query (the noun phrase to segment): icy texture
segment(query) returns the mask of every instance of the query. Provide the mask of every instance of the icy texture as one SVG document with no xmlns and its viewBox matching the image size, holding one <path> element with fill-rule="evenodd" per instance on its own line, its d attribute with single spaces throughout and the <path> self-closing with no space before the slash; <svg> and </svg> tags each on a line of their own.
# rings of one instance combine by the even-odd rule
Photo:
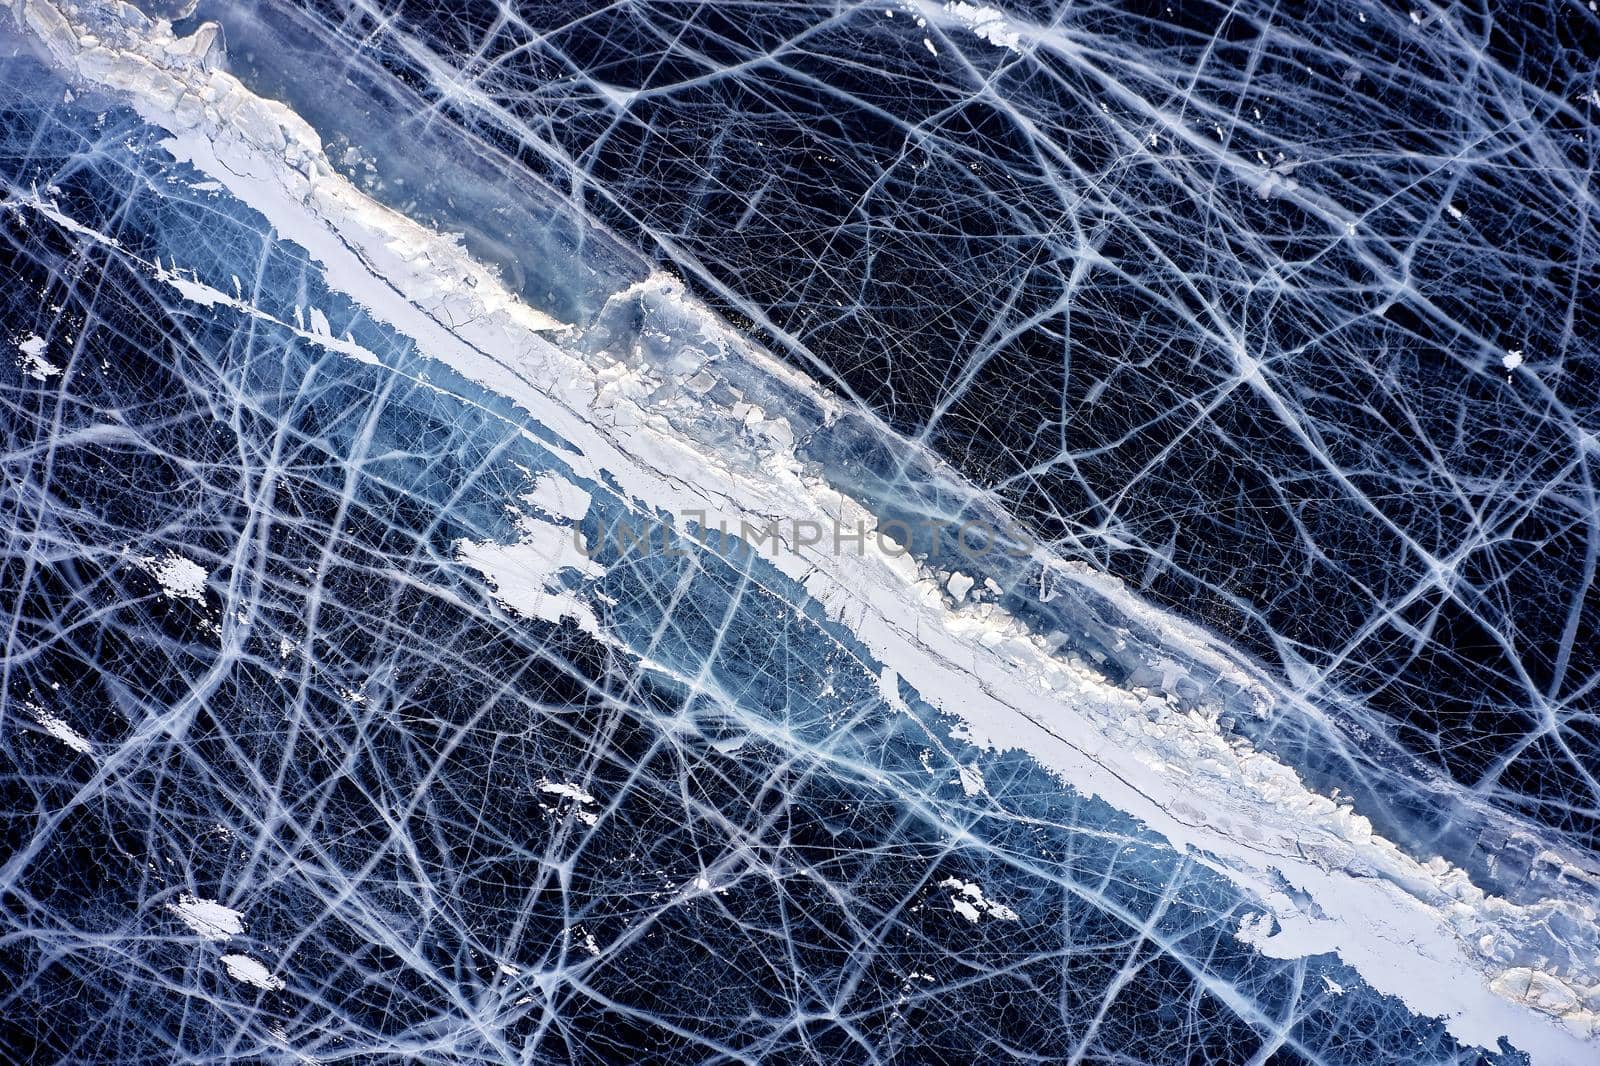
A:
<svg viewBox="0 0 1600 1066">
<path fill-rule="evenodd" d="M 544 172 L 810 370 L 954 463 L 1066 555 L 1091 561 L 1260 654 L 1307 712 L 1244 727 L 1329 787 L 1362 797 L 1377 823 L 1421 853 L 1445 853 L 1513 892 L 1559 874 L 1538 853 L 1554 844 L 1593 853 L 1599 833 L 1596 562 L 1597 273 L 1595 173 L 1600 17 L 1586 4 L 1109 4 L 880 2 L 859 4 L 428 3 L 345 0 L 262 14 L 292 39 L 337 39 L 358 85 L 392 69 L 418 94 L 400 113 L 461 124 Z M 248 19 L 214 11 L 252 41 Z"/>
<path fill-rule="evenodd" d="M 67 11 L 31 2 L 20 21 L 73 87 L 27 57 L 4 64 L 2 319 L 20 354 L 0 367 L 7 403 L 5 720 L 0 1039 L 11 1054 L 119 1062 L 422 1059 L 433 1061 L 845 1061 L 1408 1062 L 1588 1060 L 1600 996 L 1592 881 L 1558 863 L 1561 880 L 1504 876 L 1500 849 L 1480 842 L 1467 869 L 1398 846 L 1306 782 L 1341 781 L 1382 824 L 1424 838 L 1430 823 L 1385 805 L 1418 784 L 1400 765 L 1307 760 L 1306 730 L 1341 738 L 1356 713 L 1388 736 L 1392 709 L 1258 670 L 1217 639 L 1143 605 L 1112 579 L 1049 555 L 948 564 L 749 541 L 715 531 L 776 518 L 876 520 L 932 504 L 989 513 L 1004 501 L 738 339 L 667 278 L 651 275 L 553 189 L 518 200 L 515 179 L 454 205 L 446 180 L 414 194 L 373 177 L 374 193 L 447 226 L 496 199 L 507 233 L 547 232 L 549 259 L 499 276 L 345 184 L 303 119 L 224 75 L 214 27 L 176 37 L 124 7 Z M 1035 56 L 1043 25 L 975 5 L 834 11 L 881 64 L 877 18 L 936 58 Z M 1587 840 L 1528 823 L 1493 789 L 1486 806 L 1435 782 L 1443 822 L 1516 833 L 1580 860 Z M 461 166 L 515 167 L 442 123 L 424 144 L 462 148 Z M 457 84 L 439 117 L 503 120 L 494 101 Z M 308 55 L 366 34 L 357 21 L 336 34 L 301 28 Z M 461 242 L 504 270 L 481 216 Z M 873 381 L 953 367 L 935 352 Z M 942 421 L 973 402 L 954 370 Z M 290 49 L 239 60 L 261 80 Z M 643 543 L 609 535 L 644 518 L 655 532 Z M 416 176 L 447 157 L 383 163 Z M 413 85 L 438 91 L 447 75 L 432 65 Z M 383 124 L 345 111 L 349 136 Z M 1491 374 L 1531 372 L 1496 354 Z M 914 323 L 881 334 L 920 343 Z"/>
</svg>

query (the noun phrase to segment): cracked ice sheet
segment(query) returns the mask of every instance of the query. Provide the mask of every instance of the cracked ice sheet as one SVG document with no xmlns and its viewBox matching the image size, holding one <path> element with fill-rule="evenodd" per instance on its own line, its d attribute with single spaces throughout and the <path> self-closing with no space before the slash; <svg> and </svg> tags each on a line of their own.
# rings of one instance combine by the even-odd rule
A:
<svg viewBox="0 0 1600 1066">
<path fill-rule="evenodd" d="M 315 191 L 325 196 L 323 221 L 306 215 L 283 194 L 298 176 L 282 169 L 274 156 L 246 150 L 225 163 L 211 155 L 215 147 L 204 137 L 186 136 L 169 145 L 180 159 L 189 159 L 270 216 L 280 229 L 314 251 L 345 290 L 424 344 L 424 350 L 515 399 L 584 447 L 589 455 L 605 452 L 582 422 L 574 423 L 549 410 L 549 397 L 529 390 L 526 378 L 502 364 L 492 353 L 522 346 L 521 365 L 559 365 L 561 352 L 535 347 L 530 337 L 518 342 L 515 327 L 542 328 L 545 324 L 534 311 L 503 315 L 496 332 L 462 331 L 473 346 L 465 348 L 434 322 L 451 298 L 452 285 L 440 291 L 437 274 L 449 275 L 450 247 L 428 250 L 428 236 L 412 231 L 334 182 L 331 197 L 325 185 Z M 661 489 L 660 478 L 671 470 L 685 476 L 704 460 L 670 438 L 643 433 L 619 443 L 635 455 L 586 470 L 593 477 L 605 471 L 652 505 L 675 504 L 679 514 L 689 510 L 688 503 L 709 509 L 722 494 L 747 501 L 740 511 L 709 510 L 710 514 L 730 523 L 758 514 L 816 514 L 827 504 L 814 499 L 799 485 L 788 499 L 760 499 L 754 486 L 737 483 L 711 486 L 714 495 L 670 496 Z M 943 649 L 905 643 L 904 631 L 914 628 L 903 607 L 906 567 L 877 559 L 884 571 L 872 583 L 870 597 L 882 621 L 862 620 L 856 631 L 876 654 L 906 674 L 928 676 L 943 669 L 944 679 L 980 706 L 985 702 L 972 687 L 967 669 L 952 673 L 949 663 L 973 664 L 970 673 L 985 674 L 974 653 L 947 640 Z M 1097 763 L 1083 761 L 1078 752 L 1051 754 L 1052 743 L 1014 719 L 1038 720 L 1044 713 L 1013 707 L 998 722 L 977 710 L 979 736 L 1002 746 L 1018 745 L 1062 770 L 1076 785 L 1104 794 L 1181 841 L 1191 831 L 1171 825 L 1167 810 L 1179 806 L 1174 795 L 1150 808 L 1147 797 L 1130 795 L 1114 781 L 1098 781 Z M 1365 957 L 1370 967 L 1392 967 L 1388 944 L 1430 938 L 1432 922 L 1406 921 L 1403 915 L 1394 931 L 1378 932 L 1376 945 L 1341 944 L 1341 937 L 1360 937 L 1359 923 L 1343 923 L 1336 931 L 1307 929 L 1299 935 L 1282 938 L 1291 954 L 1339 946 L 1348 959 Z M 290 130 L 290 158 L 315 159 L 311 136 L 280 111 L 245 105 L 234 112 L 246 137 L 278 136 L 278 128 Z M 363 249 L 373 262 L 393 264 L 400 277 L 412 279 L 407 302 L 395 302 L 385 287 L 396 279 L 355 267 L 343 243 Z M 830 580 L 821 567 L 809 573 L 811 592 L 824 602 L 841 599 L 840 590 L 863 575 L 855 573 Z M 1239 850 L 1202 835 L 1189 839 L 1220 855 Z M 1322 892 L 1311 892 L 1333 914 L 1340 910 L 1329 897 L 1351 898 L 1348 893 L 1329 892 L 1324 884 Z M 1449 964 L 1453 945 L 1445 939 L 1431 948 L 1435 963 Z M 1480 1004 L 1458 1015 L 1480 1025 L 1493 1013 Z M 1313 871 L 1299 872 L 1300 887 L 1310 889 L 1318 879 Z M 782 554 L 773 561 L 791 566 L 796 577 L 806 572 Z M 115 73 L 117 57 L 91 52 Z M 1422 1003 L 1420 1009 L 1450 1013 L 1448 1004 Z M 573 366 L 551 375 L 560 380 L 583 380 L 570 376 Z M 1413 983 L 1403 975 L 1390 988 L 1397 992 Z M 1305 918 L 1292 913 L 1283 916 L 1292 929 Z M 1029 701 L 1020 691 L 1006 694 L 1015 704 Z M 568 403 L 581 412 L 584 396 L 573 396 Z M 138 78 L 129 76 L 122 86 L 138 88 Z M 1358 901 L 1348 913 L 1361 914 L 1365 909 Z M 1483 1030 L 1474 1035 L 1482 1043 L 1491 1037 Z M 148 116 L 159 122 L 172 117 L 158 113 Z M 416 312 L 419 307 L 430 311 L 425 319 Z M 398 226 L 398 238 L 385 230 Z"/>
<path fill-rule="evenodd" d="M 1591 173 L 1600 143 L 1592 83 L 1600 16 L 1581 2 L 1537 10 L 1502 0 L 1425 9 L 1311 2 L 1171 5 L 722 3 L 698 7 L 610 4 L 572 20 L 568 3 L 516 0 L 519 35 L 504 33 L 496 5 L 353 4 L 338 21 L 313 4 L 272 5 L 259 21 L 209 1 L 202 9 L 249 47 L 263 85 L 314 84 L 272 44 L 313 39 L 363 71 L 416 63 L 416 92 L 382 113 L 451 116 L 463 92 L 461 123 L 527 149 L 535 170 L 638 239 L 720 305 L 772 332 L 787 356 L 913 436 L 979 483 L 977 494 L 1015 514 L 1054 550 L 1120 576 L 1170 608 L 1242 641 L 1284 683 L 1287 713 L 1240 717 L 1233 728 L 1291 762 L 1326 794 L 1338 787 L 1397 844 L 1462 865 L 1487 888 L 1527 899 L 1600 883 L 1600 787 L 1589 709 L 1599 668 L 1593 338 L 1600 335 Z M 358 143 L 395 144 L 338 118 L 323 86 L 291 98 Z M 1000 48 L 953 15 L 1000 10 L 1024 48 Z M 864 498 L 925 500 L 922 485 L 887 466 Z M 1540 101 L 1507 117 L 1500 100 Z M 404 189 L 432 184 L 413 168 Z"/>
<path fill-rule="evenodd" d="M 925 594 L 932 581 L 913 564 L 884 555 L 852 556 L 776 551 L 767 560 L 829 608 L 878 659 L 934 703 L 965 718 L 973 735 L 991 747 L 1024 749 L 1075 786 L 1139 817 L 1176 844 L 1202 847 L 1230 875 L 1279 906 L 1280 935 L 1252 937 L 1260 947 L 1283 958 L 1334 949 L 1378 989 L 1403 997 L 1422 1013 L 1449 1015 L 1456 1035 L 1489 1047 L 1504 1032 L 1520 1045 L 1555 1056 L 1564 1055 L 1558 1034 L 1486 992 L 1481 963 L 1468 954 L 1434 905 L 1452 879 L 1404 858 L 1262 756 L 1241 758 L 1204 719 L 1190 723 L 1168 712 L 1153 733 L 1144 723 L 1145 702 L 1048 653 L 999 611 L 955 612 Z M 319 168 L 308 130 L 223 82 L 232 127 L 217 127 L 204 113 L 164 111 L 161 101 L 188 97 L 156 86 L 166 76 L 156 68 L 126 63 L 126 55 L 92 47 L 81 69 L 133 94 L 146 119 L 175 131 L 168 147 L 267 216 L 282 234 L 308 248 L 340 290 L 463 375 L 513 399 L 576 448 L 567 458 L 575 474 L 595 482 L 612 480 L 633 498 L 671 513 L 705 512 L 711 525 L 769 515 L 867 520 L 864 509 L 803 475 L 775 425 L 764 428 L 768 454 L 755 462 L 759 476 L 681 436 L 650 405 L 651 385 L 628 372 L 611 376 L 536 335 L 554 324 L 482 278 L 467 288 L 440 280 L 472 274 L 455 249 L 372 204 Z M 1204 782 L 1212 810 L 1204 815 L 1184 803 L 1190 785 L 1174 757 L 1212 757 L 1225 772 Z M 1349 847 L 1385 876 L 1356 879 L 1301 857 L 1320 848 Z M 280 980 L 247 956 L 228 956 L 230 974 L 269 990 Z M 1281 872 L 1329 916 L 1316 920 L 1272 886 Z M 1468 897 L 1473 919 L 1495 924 L 1504 908 Z M 1264 839 L 1244 845 L 1228 833 L 1231 824 L 1257 824 Z M 1441 969 L 1463 975 L 1459 983 L 1423 979 Z M 657 277 L 645 285 L 678 300 L 670 284 Z M 285 164 L 285 156 L 318 175 L 314 182 Z M 1119 733 L 1115 727 L 1131 718 L 1141 723 Z"/>
</svg>

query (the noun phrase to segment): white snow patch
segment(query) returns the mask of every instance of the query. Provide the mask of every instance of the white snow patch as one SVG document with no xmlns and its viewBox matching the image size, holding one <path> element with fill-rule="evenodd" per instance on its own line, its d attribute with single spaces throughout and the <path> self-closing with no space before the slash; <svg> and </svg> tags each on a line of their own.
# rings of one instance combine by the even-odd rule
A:
<svg viewBox="0 0 1600 1066">
<path fill-rule="evenodd" d="M 242 954 L 225 954 L 221 959 L 229 975 L 239 981 L 269 991 L 276 991 L 285 988 L 285 983 L 283 979 L 275 975 L 262 963 L 250 956 Z"/>
<path fill-rule="evenodd" d="M 43 357 L 47 341 L 35 334 L 31 334 L 16 345 L 23 356 L 18 361 L 18 365 L 33 378 L 44 381 L 63 372 Z"/>
<path fill-rule="evenodd" d="M 951 896 L 953 910 L 975 923 L 984 915 L 998 919 L 1010 921 L 1018 920 L 1019 916 L 1014 910 L 1002 904 L 987 899 L 981 887 L 977 883 L 964 881 L 950 876 L 939 883 L 939 887 L 954 889 L 956 893 Z"/>
<path fill-rule="evenodd" d="M 596 803 L 595 798 L 581 787 L 573 784 L 541 780 L 539 787 L 541 792 L 562 796 L 586 805 Z"/>
<path fill-rule="evenodd" d="M 509 609 L 526 617 L 557 623 L 569 617 L 591 635 L 600 636 L 600 627 L 592 609 L 560 584 L 559 574 L 567 569 L 586 576 L 602 576 L 606 570 L 593 562 L 576 547 L 575 538 L 581 535 L 575 528 L 555 525 L 526 516 L 519 521 L 521 538 L 514 544 L 461 540 L 457 545 L 457 558 L 480 572 L 494 586 L 496 599 Z"/>
<path fill-rule="evenodd" d="M 545 472 L 535 480 L 533 491 L 522 496 L 525 503 L 551 516 L 578 521 L 585 517 L 592 502 L 590 494 L 581 488 L 564 479 Z"/>
<path fill-rule="evenodd" d="M 592 795 L 578 785 L 541 779 L 538 787 L 542 793 L 558 796 L 572 801 L 579 806 L 569 812 L 585 825 L 592 826 L 598 824 L 598 816 L 594 813 L 580 808 L 594 805 L 597 801 Z"/>
<path fill-rule="evenodd" d="M 1502 358 L 1503 366 L 1509 371 L 1515 370 L 1523 364 L 1524 360 L 1524 354 L 1522 350 L 1508 350 Z"/>
<path fill-rule="evenodd" d="M 985 788 L 985 782 L 981 773 L 975 766 L 967 765 L 958 766 L 958 778 L 965 794 L 970 797 L 975 796 L 983 792 Z"/>
<path fill-rule="evenodd" d="M 190 929 L 208 940 L 225 941 L 243 932 L 243 917 L 241 913 L 218 902 L 183 893 L 176 903 L 168 904 L 168 909 L 176 913 Z"/>
<path fill-rule="evenodd" d="M 1273 914 L 1266 912 L 1256 912 L 1244 916 L 1234 935 L 1241 942 L 1260 949 L 1266 946 L 1273 933 L 1274 921 Z"/>
<path fill-rule="evenodd" d="M 1015 51 L 1021 51 L 1021 33 L 1006 14 L 995 8 L 963 2 L 945 3 L 944 10 L 962 23 L 976 35 L 993 45 Z"/>
<path fill-rule="evenodd" d="M 187 598 L 203 601 L 208 571 L 198 563 L 176 552 L 170 552 L 161 558 L 143 557 L 139 560 L 142 566 L 161 584 L 164 594 L 173 598 Z"/>
<path fill-rule="evenodd" d="M 880 696 L 891 708 L 902 713 L 911 714 L 911 709 L 900 694 L 899 685 L 899 675 L 896 670 L 888 666 L 884 666 L 878 674 L 878 689 Z"/>
<path fill-rule="evenodd" d="M 63 720 L 47 711 L 29 704 L 28 710 L 46 732 L 70 749 L 80 754 L 92 754 L 93 744 Z"/>
</svg>

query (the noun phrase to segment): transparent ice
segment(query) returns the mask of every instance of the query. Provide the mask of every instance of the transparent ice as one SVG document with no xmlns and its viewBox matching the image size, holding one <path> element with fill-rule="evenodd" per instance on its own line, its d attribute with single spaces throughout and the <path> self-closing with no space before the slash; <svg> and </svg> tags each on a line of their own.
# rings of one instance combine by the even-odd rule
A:
<svg viewBox="0 0 1600 1066">
<path fill-rule="evenodd" d="M 17 4 L 0 39 L 0 371 L 5 648 L 0 681 L 0 1055 L 17 1061 L 1434 1063 L 1594 1061 L 1599 1013 L 1596 405 L 1596 14 L 1583 5 L 1509 6 L 624 3 L 356 3 L 146 6 Z M 755 522 L 789 519 L 776 484 L 873 521 L 1015 521 L 1032 539 L 1024 558 L 915 539 L 902 563 L 774 554 L 675 505 L 685 484 Z M 1329 914 L 1340 894 L 1366 891 L 1438 926 L 1459 971 L 1416 969 L 1431 948 Z M 446 232 L 482 272 L 430 244 L 362 245 L 331 209 L 360 197 Z M 1505 1017 L 1430 1017 L 1430 984 L 1470 986 Z M 953 641 L 972 649 L 953 674 L 905 672 Z M 331 238 L 282 233 L 293 197 Z M 986 701 L 1037 713 L 1006 734 Z M 1108 776 L 1074 776 L 1052 743 Z M 239 171 L 239 143 L 277 147 Z"/>
</svg>

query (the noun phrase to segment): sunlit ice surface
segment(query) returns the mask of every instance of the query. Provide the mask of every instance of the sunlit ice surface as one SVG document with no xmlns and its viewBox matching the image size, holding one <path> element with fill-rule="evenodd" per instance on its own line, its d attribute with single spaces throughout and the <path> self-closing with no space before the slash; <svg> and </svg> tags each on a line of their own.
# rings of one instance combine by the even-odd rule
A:
<svg viewBox="0 0 1600 1066">
<path fill-rule="evenodd" d="M 1596 14 L 1587 6 L 775 4 L 69 4 L 27 0 L 0 15 L 0 395 L 4 401 L 4 668 L 0 672 L 0 1056 L 20 1062 L 581 1062 L 1588 1063 L 1600 1060 L 1596 622 Z"/>
</svg>

